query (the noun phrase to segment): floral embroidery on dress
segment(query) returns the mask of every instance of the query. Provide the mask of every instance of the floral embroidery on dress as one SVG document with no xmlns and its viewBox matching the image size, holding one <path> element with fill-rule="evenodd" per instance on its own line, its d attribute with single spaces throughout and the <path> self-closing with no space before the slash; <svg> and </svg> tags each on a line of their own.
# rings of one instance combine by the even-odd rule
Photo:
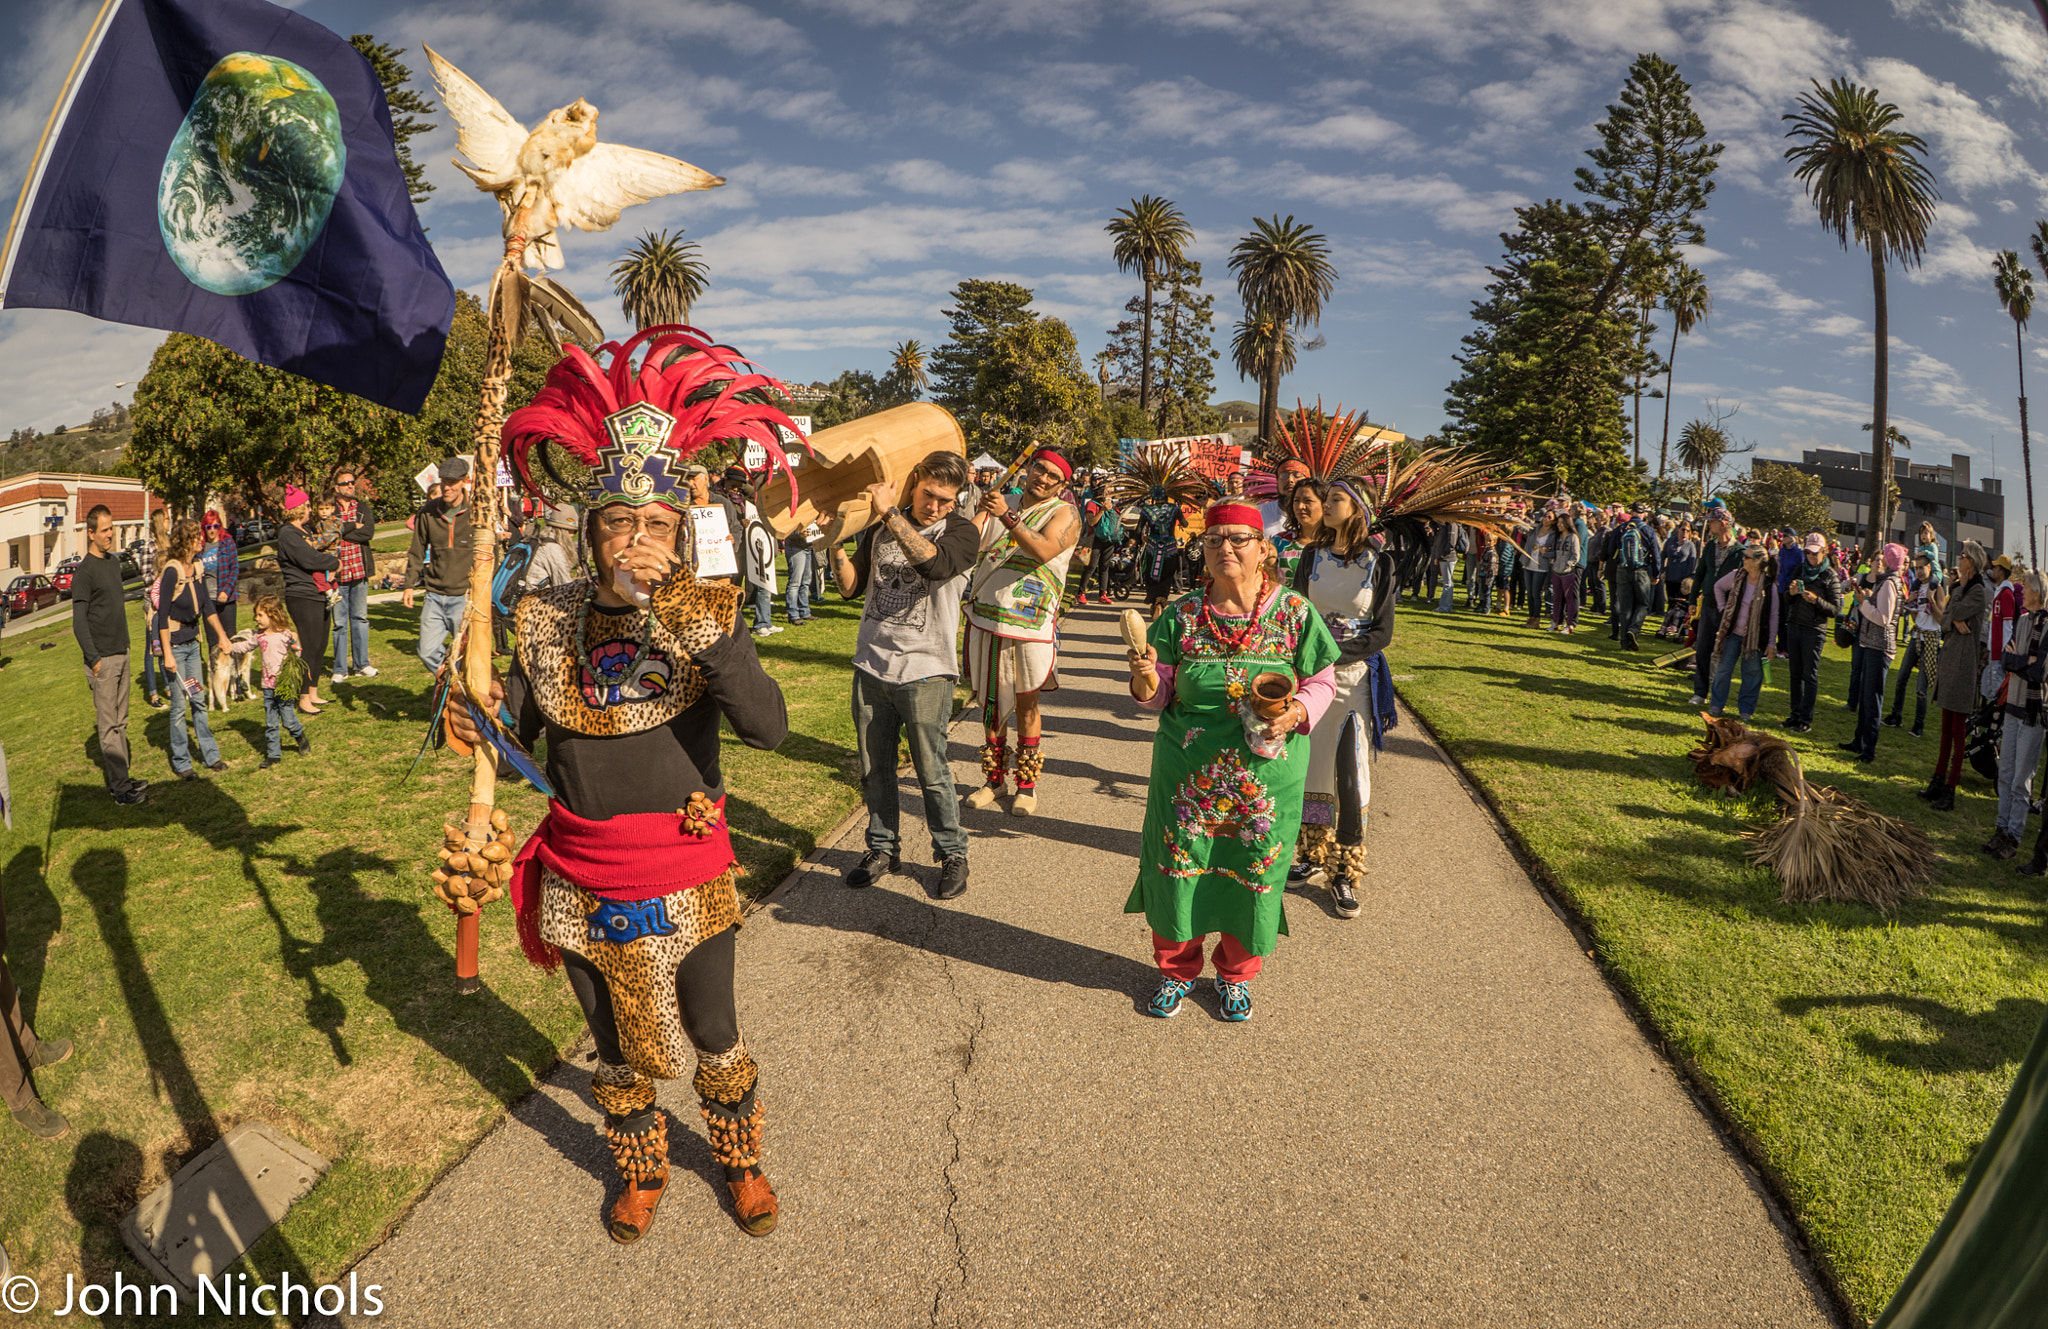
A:
<svg viewBox="0 0 2048 1329">
<path fill-rule="evenodd" d="M 1304 598 L 1291 590 L 1283 590 L 1260 618 L 1258 629 L 1249 643 L 1237 649 L 1217 639 L 1200 620 L 1201 592 L 1193 592 L 1174 607 L 1181 628 L 1180 651 L 1183 660 L 1249 655 L 1292 659 L 1296 653 L 1310 613 L 1315 612 Z"/>
<path fill-rule="evenodd" d="M 1184 779 L 1173 796 L 1173 824 L 1165 833 L 1170 862 L 1165 875 L 1185 879 L 1211 872 L 1232 877 L 1257 893 L 1267 893 L 1271 888 L 1257 880 L 1277 860 L 1281 846 L 1270 842 L 1276 803 L 1264 784 L 1251 772 L 1240 752 L 1225 751 L 1213 762 Z M 1254 850 L 1266 843 L 1265 855 L 1248 865 L 1251 878 L 1218 865 L 1197 866 L 1183 841 L 1196 838 L 1213 839 L 1233 837 Z"/>
<path fill-rule="evenodd" d="M 1190 726 L 1183 735 L 1182 744 L 1184 749 L 1190 746 L 1205 732 L 1205 728 L 1200 726 Z"/>
</svg>

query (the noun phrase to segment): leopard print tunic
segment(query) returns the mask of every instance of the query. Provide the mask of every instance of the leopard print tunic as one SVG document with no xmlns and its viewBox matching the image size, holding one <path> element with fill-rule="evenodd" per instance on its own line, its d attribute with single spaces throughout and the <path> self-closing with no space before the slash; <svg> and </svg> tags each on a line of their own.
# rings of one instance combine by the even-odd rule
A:
<svg viewBox="0 0 2048 1329">
<path fill-rule="evenodd" d="M 697 887 L 644 901 L 609 903 L 547 869 L 542 875 L 541 936 L 552 945 L 585 958 L 603 975 L 612 1001 L 623 1056 L 632 1068 L 657 1079 L 677 1079 L 698 1056 L 684 1029 L 675 996 L 676 970 L 695 945 L 742 921 L 733 870 Z"/>
<path fill-rule="evenodd" d="M 689 663 L 695 653 L 715 644 L 733 620 L 740 589 L 724 581 L 699 581 L 679 577 L 655 590 L 647 660 L 620 659 L 628 673 L 620 683 L 607 685 L 594 677 L 582 658 L 586 644 L 574 641 L 581 605 L 591 586 L 587 578 L 522 596 L 515 612 L 520 665 L 540 709 L 550 722 L 577 733 L 600 737 L 639 733 L 670 722 L 705 694 L 702 672 Z"/>
</svg>

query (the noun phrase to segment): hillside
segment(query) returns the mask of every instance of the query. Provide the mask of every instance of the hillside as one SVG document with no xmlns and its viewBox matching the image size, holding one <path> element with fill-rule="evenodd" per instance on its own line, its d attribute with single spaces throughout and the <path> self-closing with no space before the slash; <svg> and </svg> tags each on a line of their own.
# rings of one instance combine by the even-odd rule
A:
<svg viewBox="0 0 2048 1329">
<path fill-rule="evenodd" d="M 118 474 L 134 427 L 130 421 L 115 425 L 77 427 L 62 434 L 38 435 L 0 442 L 0 477 L 40 471 L 87 474 Z"/>
</svg>

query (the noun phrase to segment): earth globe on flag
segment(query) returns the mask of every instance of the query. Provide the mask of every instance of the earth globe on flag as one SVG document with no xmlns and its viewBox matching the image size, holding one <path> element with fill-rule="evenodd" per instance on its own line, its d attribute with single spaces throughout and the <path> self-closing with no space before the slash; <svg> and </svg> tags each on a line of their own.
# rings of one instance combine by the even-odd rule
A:
<svg viewBox="0 0 2048 1329">
<path fill-rule="evenodd" d="M 158 219 L 164 246 L 186 277 L 205 290 L 230 297 L 263 290 L 290 274 L 322 232 L 345 176 L 346 150 L 338 109 L 333 97 L 313 74 L 293 62 L 255 52 L 238 52 L 222 58 L 210 69 L 166 155 L 159 182 Z"/>
</svg>

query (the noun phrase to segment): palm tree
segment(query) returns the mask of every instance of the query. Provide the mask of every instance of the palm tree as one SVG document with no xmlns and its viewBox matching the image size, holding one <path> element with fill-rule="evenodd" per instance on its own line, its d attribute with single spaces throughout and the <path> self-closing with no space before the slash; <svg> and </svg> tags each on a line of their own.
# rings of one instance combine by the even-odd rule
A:
<svg viewBox="0 0 2048 1329">
<path fill-rule="evenodd" d="M 1707 495 L 1709 473 L 1720 464 L 1728 449 L 1727 435 L 1719 428 L 1706 420 L 1694 419 L 1682 429 L 1678 442 L 1678 457 L 1682 466 L 1697 475 L 1702 502 Z"/>
<path fill-rule="evenodd" d="M 899 343 L 892 353 L 890 376 L 895 379 L 904 396 L 913 400 L 922 392 L 929 389 L 929 377 L 926 369 L 927 355 L 920 342 L 910 339 Z"/>
<path fill-rule="evenodd" d="M 1682 334 L 1687 335 L 1705 323 L 1711 304 L 1711 296 L 1702 272 L 1681 262 L 1665 296 L 1664 307 L 1674 318 L 1671 353 L 1667 357 L 1663 431 L 1661 440 L 1658 473 L 1661 478 L 1665 473 L 1668 460 L 1672 381 L 1678 337 Z"/>
<path fill-rule="evenodd" d="M 658 325 L 687 323 L 692 305 L 700 299 L 708 284 L 708 265 L 701 259 L 698 244 L 683 241 L 681 229 L 672 234 L 666 231 L 643 234 L 611 268 L 612 283 L 626 315 L 634 321 L 636 330 Z"/>
<path fill-rule="evenodd" d="M 2026 396 L 2024 386 L 2023 331 L 2030 318 L 2033 296 L 2031 276 L 2016 251 L 2004 250 L 1994 261 L 1994 286 L 2001 304 L 2015 325 L 2016 356 L 2019 374 L 2019 415 L 2022 434 L 2022 453 L 2028 515 L 2030 567 L 2039 568 L 2037 530 L 2031 474 L 2031 459 Z M 2044 243 L 2038 232 L 2033 241 L 2038 250 Z"/>
<path fill-rule="evenodd" d="M 1279 375 L 1291 373 L 1297 364 L 1297 348 L 1293 331 L 1283 320 L 1257 313 L 1248 313 L 1234 326 L 1231 347 L 1232 362 L 1241 377 L 1261 382 L 1264 394 L 1264 378 L 1269 365 L 1277 365 Z M 1260 418 L 1265 419 L 1265 400 L 1262 394 Z"/>
<path fill-rule="evenodd" d="M 1799 141 L 1785 152 L 1826 230 L 1848 248 L 1852 240 L 1869 250 L 1875 309 L 1871 515 L 1863 548 L 1873 557 L 1889 528 L 1890 452 L 1887 429 L 1888 361 L 1887 261 L 1895 257 L 1904 266 L 1919 265 L 1938 198 L 1932 173 L 1921 158 L 1927 147 L 1920 137 L 1895 128 L 1902 116 L 1895 105 L 1880 101 L 1876 91 L 1838 78 L 1799 97 L 1797 113 L 1781 117 L 1794 126 L 1785 136 Z"/>
<path fill-rule="evenodd" d="M 1254 219 L 1254 230 L 1236 243 L 1228 264 L 1236 274 L 1240 299 L 1248 317 L 1289 331 L 1319 323 L 1324 303 L 1332 292 L 1337 275 L 1324 237 L 1289 216 L 1283 221 L 1277 215 L 1270 219 Z M 1277 436 L 1278 384 L 1284 370 L 1278 353 L 1282 345 L 1275 332 L 1262 333 L 1268 353 L 1260 373 L 1260 437 L 1269 441 Z"/>
<path fill-rule="evenodd" d="M 1104 228 L 1113 238 L 1113 255 L 1120 271 L 1137 271 L 1143 284 L 1141 348 L 1140 409 L 1150 414 L 1153 292 L 1158 275 L 1183 261 L 1186 247 L 1194 240 L 1194 233 L 1175 203 L 1148 194 L 1120 210 Z"/>
</svg>

